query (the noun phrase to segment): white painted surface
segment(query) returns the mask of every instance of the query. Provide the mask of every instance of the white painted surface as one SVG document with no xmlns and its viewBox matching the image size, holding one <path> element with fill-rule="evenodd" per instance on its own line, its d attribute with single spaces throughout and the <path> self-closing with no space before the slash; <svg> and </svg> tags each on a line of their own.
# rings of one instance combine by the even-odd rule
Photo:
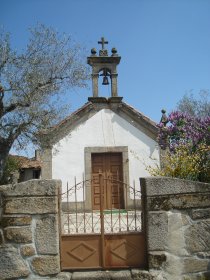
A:
<svg viewBox="0 0 210 280">
<path fill-rule="evenodd" d="M 92 117 L 83 123 L 79 125 L 57 144 L 53 148 L 52 171 L 52 175 L 53 179 L 62 179 L 63 190 L 64 192 L 67 181 L 68 181 L 70 186 L 74 186 L 74 177 L 76 176 L 78 182 L 82 180 L 82 175 L 84 172 L 84 151 L 85 147 L 127 146 L 129 154 L 129 165 L 130 185 L 134 181 L 139 185 L 139 177 L 145 176 L 149 176 L 149 172 L 145 170 L 147 165 L 153 165 L 159 161 L 159 152 L 157 143 L 145 134 L 133 126 L 124 119 L 108 109 L 103 109 L 97 113 Z"/>
</svg>

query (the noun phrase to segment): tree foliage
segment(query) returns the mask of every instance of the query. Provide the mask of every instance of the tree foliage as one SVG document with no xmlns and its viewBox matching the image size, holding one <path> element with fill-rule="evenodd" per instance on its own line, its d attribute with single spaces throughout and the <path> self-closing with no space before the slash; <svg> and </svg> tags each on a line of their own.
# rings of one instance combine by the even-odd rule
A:
<svg viewBox="0 0 210 280">
<path fill-rule="evenodd" d="M 9 156 L 8 156 L 6 160 L 5 166 L 2 177 L 1 177 L 0 181 L 0 185 L 11 183 L 13 178 L 13 174 L 19 172 L 20 165 L 18 161 L 15 157 Z"/>
<path fill-rule="evenodd" d="M 169 148 L 170 152 L 173 152 L 176 147 L 182 144 L 190 144 L 194 150 L 197 148 L 198 144 L 203 143 L 209 144 L 210 138 L 210 115 L 203 118 L 195 117 L 178 111 L 174 111 L 169 114 L 167 121 L 167 127 L 162 122 L 158 125 L 159 127 L 159 131 L 158 140 L 161 147 L 163 149 Z"/>
<path fill-rule="evenodd" d="M 162 166 L 154 168 L 149 167 L 149 170 L 152 175 L 159 175 L 206 182 L 210 182 L 210 94 L 208 90 L 201 90 L 199 93 L 199 98 L 195 98 L 192 92 L 185 95 L 183 97 L 179 102 L 177 107 L 177 111 L 171 112 L 168 117 L 163 113 L 162 120 L 159 125 L 159 130 L 158 141 L 161 148 L 164 152 L 162 152 Z"/>
<path fill-rule="evenodd" d="M 201 118 L 177 111 L 173 111 L 168 117 L 167 122 L 159 124 L 159 134 L 158 138 L 159 144 L 163 152 L 163 163 L 161 167 L 154 168 L 150 167 L 148 169 L 152 175 L 156 175 L 172 177 L 206 182 L 210 182 L 210 116 L 208 116 Z"/>
<path fill-rule="evenodd" d="M 13 50 L 11 46 L 9 34 L 1 30 L 0 37 L 0 166 L 0 172 L 4 165 L 10 149 L 14 143 L 17 147 L 24 148 L 28 141 L 33 141 L 37 140 L 37 131 L 47 128 L 56 123 L 59 119 L 63 117 L 66 107 L 66 102 L 62 99 L 65 94 L 65 89 L 71 89 L 75 87 L 85 87 L 89 76 L 89 72 L 83 56 L 84 52 L 82 47 L 74 43 L 70 37 L 64 34 L 60 34 L 51 28 L 39 24 L 34 28 L 30 29 L 30 39 L 25 49 L 21 53 Z"/>
<path fill-rule="evenodd" d="M 199 93 L 197 99 L 195 96 L 192 92 L 192 91 L 185 94 L 182 99 L 178 102 L 177 106 L 177 110 L 181 112 L 185 113 L 193 117 L 197 117 L 202 118 L 209 116 L 210 116 L 210 94 L 209 90 L 201 90 Z"/>
</svg>

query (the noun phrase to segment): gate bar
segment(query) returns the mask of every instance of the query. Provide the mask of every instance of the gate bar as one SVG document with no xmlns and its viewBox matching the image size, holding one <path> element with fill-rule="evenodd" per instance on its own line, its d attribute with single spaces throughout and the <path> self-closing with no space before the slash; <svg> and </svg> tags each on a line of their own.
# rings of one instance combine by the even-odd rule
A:
<svg viewBox="0 0 210 280">
<path fill-rule="evenodd" d="M 75 206 L 76 210 L 75 208 L 76 212 L 76 233 L 78 233 L 78 214 L 77 210 L 78 212 L 77 207 L 77 190 L 76 177 L 75 178 Z"/>
<path fill-rule="evenodd" d="M 67 210 L 68 212 L 67 217 L 68 229 L 68 233 L 70 233 L 70 216 L 69 218 L 70 213 L 69 200 L 69 190 L 68 181 L 67 184 Z"/>
<path fill-rule="evenodd" d="M 112 197 L 111 198 L 111 232 L 113 232 L 113 212 L 112 214 L 113 208 L 112 204 L 113 200 L 112 202 Z M 112 183 L 111 186 L 111 195 L 112 195 L 112 191 L 113 191 L 112 187 Z M 112 180 L 112 178 L 110 175 L 110 180 Z"/>
<path fill-rule="evenodd" d="M 135 231 L 137 231 L 137 223 L 136 218 L 137 220 L 136 209 L 136 193 L 135 180 L 133 181 L 134 191 L 134 211 L 135 225 Z"/>
<path fill-rule="evenodd" d="M 120 191 L 119 187 L 120 189 L 119 181 L 118 176 L 119 178 L 118 173 L 118 169 L 117 171 L 117 189 L 118 201 L 119 213 L 118 211 L 119 226 L 119 232 L 121 232 L 121 212 L 120 214 L 121 208 L 120 210 L 121 206 L 121 202 Z"/>
<path fill-rule="evenodd" d="M 84 233 L 86 233 L 86 220 L 85 205 L 85 195 L 84 182 L 85 178 L 84 180 L 84 172 L 83 175 L 83 180 L 82 184 L 83 190 L 83 212 L 84 216 L 83 214 L 84 219 L 83 217 L 84 221 Z"/>
<path fill-rule="evenodd" d="M 131 194 L 129 193 L 128 192 L 127 187 L 127 183 L 125 186 L 126 192 L 125 196 L 126 198 L 126 205 L 125 209 L 127 209 L 126 219 L 127 223 L 127 231 L 129 231 L 129 224 L 128 213 L 127 200 L 127 196 Z"/>
<path fill-rule="evenodd" d="M 94 233 L 93 219 L 93 207 L 91 207 L 91 215 L 92 229 L 92 233 Z M 91 182 L 95 181 L 94 180 L 93 174 L 92 176 L 91 179 L 92 177 Z"/>
<path fill-rule="evenodd" d="M 99 180 L 101 188 L 100 189 L 100 208 L 101 224 L 101 257 L 102 267 L 105 267 L 105 263 L 104 248 L 105 241 L 104 238 L 104 215 L 103 210 L 104 204 L 103 200 L 104 201 L 103 193 L 104 185 L 104 179 L 102 174 L 99 174 Z"/>
</svg>

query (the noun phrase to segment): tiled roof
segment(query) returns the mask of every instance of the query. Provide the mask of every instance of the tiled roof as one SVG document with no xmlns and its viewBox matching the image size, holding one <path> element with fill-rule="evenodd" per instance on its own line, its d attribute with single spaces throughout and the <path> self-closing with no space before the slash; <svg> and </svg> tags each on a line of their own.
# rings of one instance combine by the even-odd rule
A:
<svg viewBox="0 0 210 280">
<path fill-rule="evenodd" d="M 32 159 L 22 156 L 14 155 L 10 155 L 10 157 L 14 158 L 18 163 L 20 167 L 20 169 L 38 168 L 41 168 L 42 164 L 41 165 L 41 161 L 34 159 L 36 158 L 30 158 Z"/>
</svg>

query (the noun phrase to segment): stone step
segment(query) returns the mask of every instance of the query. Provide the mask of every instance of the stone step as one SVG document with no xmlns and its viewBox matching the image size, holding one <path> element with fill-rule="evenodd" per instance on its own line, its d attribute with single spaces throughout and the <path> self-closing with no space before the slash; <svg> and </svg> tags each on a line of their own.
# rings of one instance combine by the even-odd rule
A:
<svg viewBox="0 0 210 280">
<path fill-rule="evenodd" d="M 62 272 L 56 277 L 50 279 L 52 280 L 153 280 L 157 279 L 155 273 L 150 273 L 150 272 L 138 269 L 133 269 L 129 270 L 125 269 L 126 270 L 116 270 L 96 271 L 88 271 L 72 272 L 74 273 L 68 272 Z M 39 278 L 42 279 L 44 278 Z"/>
</svg>

